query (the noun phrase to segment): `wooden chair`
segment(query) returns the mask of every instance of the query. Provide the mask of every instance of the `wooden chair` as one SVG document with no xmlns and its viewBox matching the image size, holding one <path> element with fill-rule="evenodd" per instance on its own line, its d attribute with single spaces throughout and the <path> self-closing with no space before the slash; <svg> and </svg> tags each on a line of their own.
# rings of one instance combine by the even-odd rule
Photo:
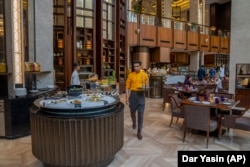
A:
<svg viewBox="0 0 250 167">
<path fill-rule="evenodd" d="M 207 147 L 208 149 L 209 134 L 210 132 L 215 131 L 218 127 L 218 121 L 216 120 L 210 119 L 210 107 L 199 105 L 188 104 L 184 104 L 183 106 L 184 120 L 184 132 L 183 141 L 184 143 L 187 129 L 192 129 L 197 130 L 206 131 L 207 143 Z"/>
<path fill-rule="evenodd" d="M 169 94 L 169 96 L 171 107 L 171 120 L 169 126 L 170 128 L 171 126 L 173 121 L 173 117 L 177 117 L 176 123 L 178 122 L 179 118 L 184 118 L 183 112 L 183 108 L 181 106 L 181 99 L 177 97 L 179 96 L 176 94 Z"/>
</svg>

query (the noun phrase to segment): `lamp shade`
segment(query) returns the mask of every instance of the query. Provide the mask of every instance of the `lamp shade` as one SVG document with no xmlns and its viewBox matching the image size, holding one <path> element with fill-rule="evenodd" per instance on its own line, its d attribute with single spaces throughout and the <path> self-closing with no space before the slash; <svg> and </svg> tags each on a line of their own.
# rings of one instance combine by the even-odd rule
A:
<svg viewBox="0 0 250 167">
<path fill-rule="evenodd" d="M 177 18 L 179 18 L 181 15 L 181 6 L 176 6 L 178 5 L 172 7 L 172 17 Z"/>
</svg>

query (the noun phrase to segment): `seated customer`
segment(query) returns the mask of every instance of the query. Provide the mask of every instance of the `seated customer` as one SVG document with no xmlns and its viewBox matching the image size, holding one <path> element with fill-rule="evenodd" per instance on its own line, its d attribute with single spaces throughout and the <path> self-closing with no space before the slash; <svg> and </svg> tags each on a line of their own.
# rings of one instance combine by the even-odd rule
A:
<svg viewBox="0 0 250 167">
<path fill-rule="evenodd" d="M 192 76 L 191 75 L 187 75 L 185 81 L 184 80 L 184 85 L 193 85 L 192 78 Z"/>
</svg>

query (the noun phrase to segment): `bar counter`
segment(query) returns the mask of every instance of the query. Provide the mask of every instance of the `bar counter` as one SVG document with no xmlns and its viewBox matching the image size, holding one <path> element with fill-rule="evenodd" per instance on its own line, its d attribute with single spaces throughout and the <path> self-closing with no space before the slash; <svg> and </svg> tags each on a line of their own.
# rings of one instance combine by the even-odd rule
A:
<svg viewBox="0 0 250 167">
<path fill-rule="evenodd" d="M 114 158 L 116 153 L 122 148 L 124 141 L 123 142 L 124 132 L 124 104 L 118 100 L 112 101 L 109 97 L 105 97 L 103 101 L 98 102 L 97 106 L 89 104 L 82 96 L 81 100 L 81 106 L 70 103 L 73 101 L 67 99 L 65 104 L 61 105 L 57 103 L 53 104 L 48 103 L 40 99 L 35 101 L 34 105 L 30 108 L 31 114 L 31 129 L 32 149 L 33 155 L 43 162 L 44 166 L 55 167 L 79 167 L 84 167 L 107 166 Z"/>
<path fill-rule="evenodd" d="M 9 96 L 5 97 L 0 97 L 0 100 L 4 101 L 4 108 L 3 115 L 4 119 L 1 119 L 2 131 L 0 137 L 3 137 L 9 139 L 13 139 L 25 136 L 30 135 L 30 114 L 29 109 L 33 104 L 34 101 L 41 96 L 45 95 L 51 95 L 55 93 L 58 89 L 58 87 L 56 87 L 52 89 L 43 89 L 38 92 L 34 93 L 30 93 L 23 97 L 13 97 Z"/>
</svg>

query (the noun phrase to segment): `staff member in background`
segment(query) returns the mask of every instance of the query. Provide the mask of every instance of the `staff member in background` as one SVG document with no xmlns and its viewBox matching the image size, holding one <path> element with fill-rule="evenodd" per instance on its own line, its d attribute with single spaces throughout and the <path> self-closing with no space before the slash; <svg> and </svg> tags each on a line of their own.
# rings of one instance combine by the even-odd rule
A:
<svg viewBox="0 0 250 167">
<path fill-rule="evenodd" d="M 203 65 L 199 67 L 201 68 L 198 69 L 198 78 L 200 81 L 203 80 L 204 76 L 205 78 L 206 72 L 204 66 Z"/>
<path fill-rule="evenodd" d="M 211 67 L 209 71 L 209 75 L 212 82 L 213 81 L 215 77 L 216 71 L 214 67 Z"/>
<path fill-rule="evenodd" d="M 143 118 L 145 106 L 145 97 L 142 88 L 147 84 L 148 78 L 147 74 L 142 70 L 141 69 L 141 63 L 140 61 L 132 62 L 134 71 L 129 74 L 127 79 L 126 82 L 126 104 L 129 104 L 131 115 L 132 120 L 133 124 L 131 128 L 136 129 L 136 110 L 138 113 L 138 125 L 137 136 L 140 141 L 142 138 L 142 133 L 141 135 L 143 123 Z"/>
<path fill-rule="evenodd" d="M 223 63 L 220 67 L 219 76 L 221 80 L 223 80 L 225 76 L 225 65 Z"/>
<path fill-rule="evenodd" d="M 74 70 L 71 76 L 71 85 L 80 85 L 80 81 L 78 71 L 80 70 L 80 66 L 76 63 L 73 64 Z"/>
</svg>

